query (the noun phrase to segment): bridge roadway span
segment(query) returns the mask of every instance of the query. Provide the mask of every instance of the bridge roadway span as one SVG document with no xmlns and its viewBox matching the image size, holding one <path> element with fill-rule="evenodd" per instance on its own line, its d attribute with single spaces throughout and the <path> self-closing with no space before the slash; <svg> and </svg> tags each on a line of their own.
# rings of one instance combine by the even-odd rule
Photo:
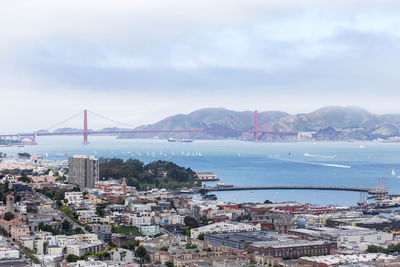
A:
<svg viewBox="0 0 400 267">
<path fill-rule="evenodd" d="M 367 193 L 374 194 L 375 190 L 374 188 L 351 187 L 337 186 L 224 186 L 226 187 L 221 186 L 219 187 L 205 187 L 204 189 L 208 191 L 208 192 L 219 191 L 230 191 L 253 190 L 321 190 L 342 191 L 363 192 Z"/>
<path fill-rule="evenodd" d="M 30 133 L 8 134 L 0 134 L 0 137 L 6 137 L 29 136 L 34 136 L 32 135 L 40 136 L 44 136 L 67 135 L 81 135 L 85 134 L 90 135 L 113 134 L 123 134 L 146 133 L 254 133 L 254 130 L 231 130 L 217 129 L 219 130 L 206 129 L 170 130 L 160 130 L 155 129 L 151 130 L 109 130 L 91 131 L 83 132 L 85 131 L 62 132 L 46 132 Z M 283 135 L 297 135 L 299 132 L 284 132 L 274 131 L 258 130 L 255 132 L 260 133 L 272 134 Z"/>
</svg>

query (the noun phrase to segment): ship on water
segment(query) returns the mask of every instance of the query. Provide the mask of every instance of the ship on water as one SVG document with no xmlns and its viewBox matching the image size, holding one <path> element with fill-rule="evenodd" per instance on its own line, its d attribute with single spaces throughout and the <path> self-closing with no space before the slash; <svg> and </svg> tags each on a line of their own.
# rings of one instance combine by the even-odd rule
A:
<svg viewBox="0 0 400 267">
<path fill-rule="evenodd" d="M 193 139 L 183 139 L 185 138 L 181 139 L 170 138 L 172 137 L 168 138 L 168 142 L 180 142 L 189 143 L 193 142 Z"/>
</svg>

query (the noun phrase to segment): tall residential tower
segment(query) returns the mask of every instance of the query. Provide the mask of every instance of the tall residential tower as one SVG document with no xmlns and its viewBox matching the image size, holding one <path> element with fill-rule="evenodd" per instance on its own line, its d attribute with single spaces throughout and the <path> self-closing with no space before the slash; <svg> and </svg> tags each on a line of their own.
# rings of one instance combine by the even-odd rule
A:
<svg viewBox="0 0 400 267">
<path fill-rule="evenodd" d="M 85 155 L 74 155 L 74 157 L 68 159 L 69 165 L 69 169 L 68 182 L 72 184 L 76 184 L 80 187 L 81 191 L 87 188 L 94 188 L 94 183 L 99 180 L 99 161 L 92 156 L 88 157 Z"/>
</svg>

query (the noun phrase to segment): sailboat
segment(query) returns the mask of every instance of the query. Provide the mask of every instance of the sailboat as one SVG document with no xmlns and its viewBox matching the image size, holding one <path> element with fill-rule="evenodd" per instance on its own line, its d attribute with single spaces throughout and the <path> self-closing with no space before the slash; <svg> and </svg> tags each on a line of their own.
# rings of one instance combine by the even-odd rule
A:
<svg viewBox="0 0 400 267">
<path fill-rule="evenodd" d="M 395 176 L 396 174 L 394 169 L 392 169 L 392 176 Z"/>
</svg>

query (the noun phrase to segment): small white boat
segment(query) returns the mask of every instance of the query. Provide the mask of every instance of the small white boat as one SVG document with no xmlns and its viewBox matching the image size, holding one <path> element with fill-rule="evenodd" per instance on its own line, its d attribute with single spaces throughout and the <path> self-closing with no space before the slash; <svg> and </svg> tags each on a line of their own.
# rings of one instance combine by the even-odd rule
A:
<svg viewBox="0 0 400 267">
<path fill-rule="evenodd" d="M 396 174 L 394 169 L 392 169 L 392 176 L 395 176 Z"/>
</svg>

